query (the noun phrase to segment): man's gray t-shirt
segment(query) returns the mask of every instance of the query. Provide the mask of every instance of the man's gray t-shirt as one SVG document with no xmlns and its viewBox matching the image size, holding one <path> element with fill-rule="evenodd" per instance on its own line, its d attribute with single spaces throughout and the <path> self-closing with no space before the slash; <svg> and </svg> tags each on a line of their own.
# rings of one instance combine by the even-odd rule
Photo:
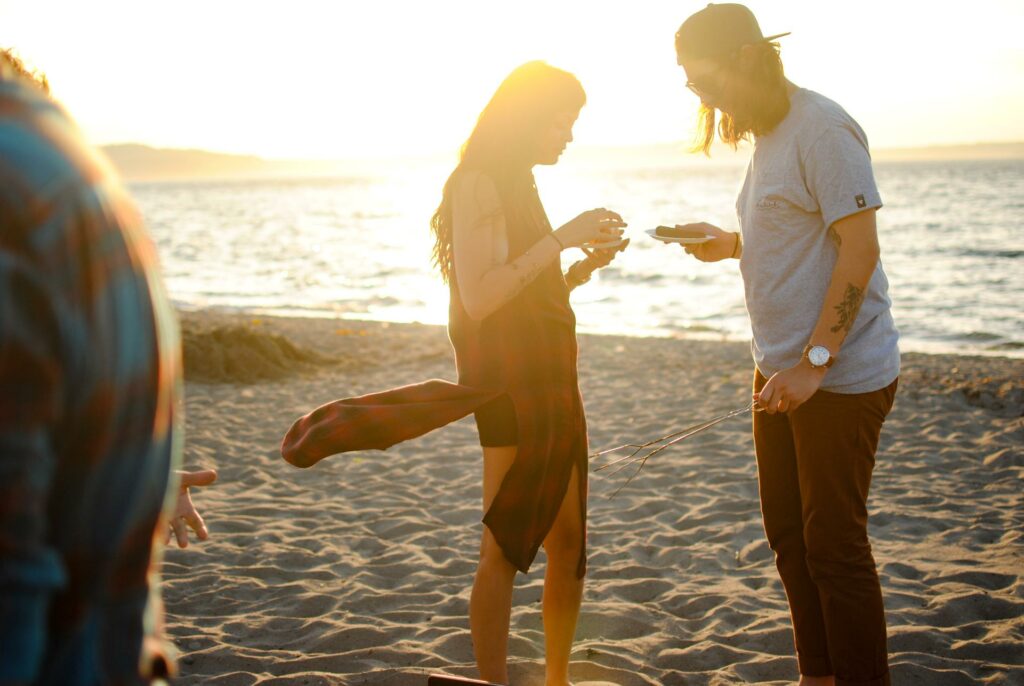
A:
<svg viewBox="0 0 1024 686">
<path fill-rule="evenodd" d="M 861 128 L 838 104 L 814 92 L 799 88 L 791 97 L 791 109 L 783 121 L 768 135 L 758 136 L 736 206 L 743 239 L 743 250 L 740 266 L 744 281 L 746 303 L 753 331 L 752 352 L 758 368 L 766 377 L 798 363 L 820 316 L 837 257 L 837 247 L 829 235 L 829 227 L 839 219 L 882 205 L 873 175 L 866 137 Z M 887 279 L 879 261 L 869 282 L 860 311 L 821 386 L 823 390 L 848 394 L 869 392 L 888 386 L 899 374 L 898 334 L 891 315 Z"/>
</svg>

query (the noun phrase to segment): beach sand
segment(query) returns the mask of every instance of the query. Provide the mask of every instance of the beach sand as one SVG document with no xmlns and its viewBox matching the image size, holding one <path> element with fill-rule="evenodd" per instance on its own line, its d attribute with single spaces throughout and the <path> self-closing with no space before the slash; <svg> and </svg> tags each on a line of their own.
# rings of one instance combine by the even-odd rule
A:
<svg viewBox="0 0 1024 686">
<path fill-rule="evenodd" d="M 200 312 L 183 315 L 188 375 L 185 467 L 218 469 L 219 482 L 193 495 L 211 530 L 211 540 L 167 551 L 163 571 L 168 632 L 180 651 L 180 684 L 326 684 L 425 685 L 428 672 L 475 675 L 468 624 L 468 600 L 479 540 L 481 456 L 472 417 L 387 451 L 336 455 L 305 471 L 287 465 L 278 454 L 282 436 L 296 418 L 326 401 L 433 378 L 455 379 L 452 354 L 443 327 L 351 321 L 292 319 Z M 1024 359 L 906 354 L 897 401 L 883 431 L 869 504 L 871 537 L 884 591 L 894 685 L 1024 684 Z M 662 452 L 615 498 L 608 497 L 628 475 L 590 474 L 589 569 L 571 668 L 575 684 L 792 684 L 797 677 L 787 605 L 761 525 L 749 416 L 742 416 Z M 594 450 L 669 432 L 749 403 L 751 370 L 748 346 L 739 343 L 581 335 L 580 376 Z M 541 552 L 530 574 L 516 579 L 510 645 L 512 684 L 543 684 L 541 601 L 544 560 Z"/>
</svg>

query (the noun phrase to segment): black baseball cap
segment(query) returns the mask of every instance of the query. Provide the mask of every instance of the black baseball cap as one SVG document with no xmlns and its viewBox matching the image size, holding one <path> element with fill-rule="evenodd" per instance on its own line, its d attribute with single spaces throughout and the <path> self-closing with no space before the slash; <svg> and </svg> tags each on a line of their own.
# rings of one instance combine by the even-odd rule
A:
<svg viewBox="0 0 1024 686">
<path fill-rule="evenodd" d="M 710 3 L 707 7 L 690 16 L 681 26 L 677 32 L 675 38 L 677 57 L 680 63 L 685 59 L 698 59 L 719 57 L 737 50 L 745 45 L 774 40 L 790 33 L 786 32 L 764 37 L 754 14 L 746 6 L 736 3 Z"/>
</svg>

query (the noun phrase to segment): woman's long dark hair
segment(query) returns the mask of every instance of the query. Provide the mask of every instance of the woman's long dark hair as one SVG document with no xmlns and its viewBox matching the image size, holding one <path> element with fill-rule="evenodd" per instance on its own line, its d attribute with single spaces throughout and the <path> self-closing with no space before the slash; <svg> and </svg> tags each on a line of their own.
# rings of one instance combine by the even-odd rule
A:
<svg viewBox="0 0 1024 686">
<path fill-rule="evenodd" d="M 551 125 L 557 112 L 578 111 L 585 103 L 585 94 L 579 81 L 571 74 L 540 61 L 532 61 L 518 67 L 502 82 L 478 118 L 473 131 L 461 148 L 460 161 L 445 183 L 441 202 L 429 223 L 434 237 L 433 260 L 446 283 L 451 283 L 454 272 L 452 249 L 452 192 L 459 173 L 465 169 L 486 173 L 494 183 L 503 204 L 516 201 L 520 192 L 532 186 L 532 170 L 541 136 Z"/>
</svg>

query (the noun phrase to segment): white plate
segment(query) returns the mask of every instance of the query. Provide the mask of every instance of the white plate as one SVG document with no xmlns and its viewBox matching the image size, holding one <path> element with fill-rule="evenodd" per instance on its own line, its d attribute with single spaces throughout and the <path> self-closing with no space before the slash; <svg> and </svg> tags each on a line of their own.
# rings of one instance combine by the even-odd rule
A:
<svg viewBox="0 0 1024 686">
<path fill-rule="evenodd" d="M 609 249 L 618 247 L 622 245 L 626 242 L 627 238 L 623 237 L 617 239 L 606 241 L 588 243 L 582 244 L 584 248 L 591 250 Z"/>
<path fill-rule="evenodd" d="M 650 229 L 645 232 L 657 240 L 666 243 L 676 243 L 688 245 L 705 243 L 713 239 L 713 235 L 707 235 L 695 237 L 674 237 L 657 235 L 656 229 Z"/>
</svg>

